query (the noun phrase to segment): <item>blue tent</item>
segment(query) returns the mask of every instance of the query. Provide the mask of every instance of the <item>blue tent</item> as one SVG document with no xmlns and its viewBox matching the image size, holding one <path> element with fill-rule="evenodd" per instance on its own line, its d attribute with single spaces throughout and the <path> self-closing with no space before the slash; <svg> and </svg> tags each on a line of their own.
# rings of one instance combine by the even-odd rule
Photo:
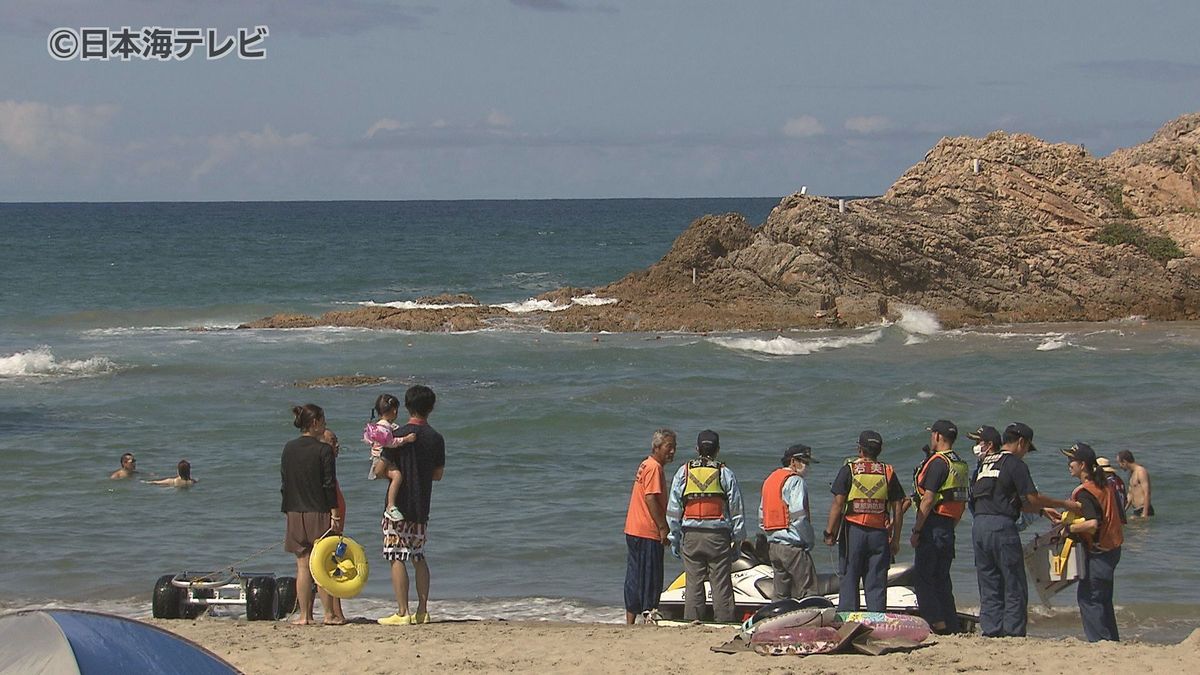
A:
<svg viewBox="0 0 1200 675">
<path fill-rule="evenodd" d="M 75 674 L 119 673 L 123 675 L 173 673 L 226 675 L 241 673 L 236 668 L 201 646 L 169 632 L 138 621 L 108 614 L 74 610 L 28 610 L 0 616 L 0 675 Z"/>
</svg>

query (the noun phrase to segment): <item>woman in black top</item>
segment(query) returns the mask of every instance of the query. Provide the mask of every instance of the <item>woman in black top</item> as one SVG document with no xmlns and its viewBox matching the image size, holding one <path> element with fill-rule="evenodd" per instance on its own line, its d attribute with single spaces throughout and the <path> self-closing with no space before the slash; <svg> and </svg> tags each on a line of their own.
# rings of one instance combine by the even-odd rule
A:
<svg viewBox="0 0 1200 675">
<path fill-rule="evenodd" d="M 1086 549 L 1084 573 L 1078 582 L 1077 599 L 1085 635 L 1089 642 L 1104 640 L 1120 640 L 1113 598 L 1115 569 L 1120 559 L 1123 534 L 1114 487 L 1108 484 L 1098 463 L 1094 450 L 1086 443 L 1077 443 L 1070 448 L 1061 451 L 1069 460 L 1068 468 L 1071 475 L 1081 482 L 1071 495 L 1080 505 L 1080 518 L 1064 526 L 1066 533 L 1079 542 L 1079 546 Z"/>
<path fill-rule="evenodd" d="M 313 622 L 312 577 L 309 568 L 309 556 L 315 541 L 330 531 L 341 532 L 341 526 L 336 497 L 336 476 L 333 448 L 320 440 L 326 428 L 324 412 L 319 406 L 307 404 L 293 408 L 295 426 L 301 430 L 302 435 L 286 444 L 281 455 L 281 511 L 286 514 L 285 550 L 295 554 L 297 563 L 296 593 L 302 613 L 301 617 L 292 623 L 305 625 Z M 331 610 L 331 598 L 324 589 L 318 589 L 325 616 L 324 624 L 342 623 Z"/>
</svg>

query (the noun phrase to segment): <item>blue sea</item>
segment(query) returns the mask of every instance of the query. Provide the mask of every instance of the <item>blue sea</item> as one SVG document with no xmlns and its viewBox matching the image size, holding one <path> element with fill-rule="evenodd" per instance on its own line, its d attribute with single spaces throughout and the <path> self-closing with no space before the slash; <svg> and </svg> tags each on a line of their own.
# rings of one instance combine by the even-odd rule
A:
<svg viewBox="0 0 1200 675">
<path fill-rule="evenodd" d="M 1200 325 L 1126 319 L 1103 323 L 1002 326 L 950 330 L 938 325 L 935 307 L 905 309 L 901 320 L 838 330 L 755 333 L 554 334 L 516 325 L 466 333 L 426 334 L 358 329 L 236 330 L 237 324 L 280 312 L 318 313 L 375 303 L 400 303 L 437 293 L 468 293 L 485 303 L 522 307 L 532 296 L 564 286 L 597 287 L 657 261 L 692 220 L 704 214 L 736 212 L 759 224 L 778 200 L 750 199 L 222 203 L 0 204 L 0 235 L 8 252 L 0 268 L 0 548 L 0 609 L 71 605 L 147 617 L 154 580 L 166 572 L 216 570 L 266 549 L 239 569 L 294 574 L 294 560 L 280 548 L 279 453 L 295 433 L 289 408 L 308 401 L 323 406 L 344 447 L 338 468 L 349 509 L 347 533 L 367 545 L 374 571 L 362 597 L 346 602 L 347 614 L 374 617 L 391 613 L 386 567 L 378 551 L 378 522 L 386 484 L 366 481 L 368 449 L 356 441 L 376 395 L 425 382 L 439 394 L 432 422 L 447 438 L 448 466 L 434 493 L 429 547 L 435 616 L 620 621 L 625 554 L 622 530 L 633 475 L 657 427 L 672 427 L 681 437 L 677 466 L 702 428 L 721 433 L 722 455 L 741 480 L 749 513 L 757 509 L 759 487 L 785 447 L 801 441 L 815 448 L 813 509 L 823 518 L 829 506 L 828 484 L 862 429 L 875 428 L 885 437 L 884 457 L 908 476 L 934 418 L 951 418 L 963 429 L 1025 421 L 1037 431 L 1031 468 L 1042 492 L 1065 497 L 1073 485 L 1058 449 L 1082 439 L 1110 457 L 1127 447 L 1153 472 L 1156 518 L 1130 525 L 1115 588 L 1123 637 L 1157 641 L 1179 640 L 1200 624 L 1200 524 L 1188 514 L 1190 487 L 1200 480 L 1196 381 L 1200 378 Z M 188 491 L 108 479 L 123 452 L 134 452 L 145 477 L 172 476 L 178 459 L 188 458 L 200 483 Z M 1082 635 L 1071 589 L 1035 611 L 1031 632 L 1043 635 Z M 953 578 L 961 609 L 978 606 L 967 522 L 962 523 Z M 355 374 L 387 378 L 383 384 L 354 388 L 297 388 L 296 381 Z M 831 555 L 816 551 L 818 568 L 831 571 Z M 669 578 L 681 567 L 668 557 Z"/>
</svg>

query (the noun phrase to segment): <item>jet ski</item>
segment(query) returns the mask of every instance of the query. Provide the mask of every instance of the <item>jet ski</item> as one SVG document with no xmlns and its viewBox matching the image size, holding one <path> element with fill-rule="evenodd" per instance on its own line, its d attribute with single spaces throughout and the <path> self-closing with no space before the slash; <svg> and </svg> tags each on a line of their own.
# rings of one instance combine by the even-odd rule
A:
<svg viewBox="0 0 1200 675">
<path fill-rule="evenodd" d="M 765 606 L 772 603 L 773 569 L 769 561 L 765 535 L 759 534 L 754 543 L 744 541 L 731 567 L 736 613 L 740 620 L 748 619 Z M 888 571 L 885 612 L 918 615 L 918 603 L 912 587 L 913 572 L 911 563 L 892 564 Z M 660 595 L 659 613 L 666 623 L 682 622 L 684 609 L 685 574 L 681 573 Z M 837 604 L 841 577 L 835 574 L 818 574 L 817 586 L 814 595 L 823 597 L 833 605 Z M 958 612 L 961 631 L 973 633 L 978 621 L 977 616 Z M 705 583 L 706 603 L 700 621 L 712 622 L 711 586 Z M 866 602 L 860 591 L 860 606 L 865 607 Z"/>
</svg>

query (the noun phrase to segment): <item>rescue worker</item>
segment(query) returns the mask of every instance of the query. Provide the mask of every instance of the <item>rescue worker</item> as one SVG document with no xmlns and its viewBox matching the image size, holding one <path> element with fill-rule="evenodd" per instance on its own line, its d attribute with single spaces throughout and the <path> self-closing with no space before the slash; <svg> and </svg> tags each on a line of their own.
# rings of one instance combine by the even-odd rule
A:
<svg viewBox="0 0 1200 675">
<path fill-rule="evenodd" d="M 710 582 L 714 617 L 717 622 L 735 622 L 736 618 L 731 573 L 734 550 L 745 538 L 745 531 L 742 496 L 733 472 L 716 458 L 719 451 L 719 436 L 715 431 L 705 430 L 698 435 L 696 451 L 698 456 L 680 467 L 673 479 L 668 501 L 667 516 L 672 554 L 682 558 L 686 578 L 684 620 L 701 620 L 705 602 L 704 581 Z"/>
<path fill-rule="evenodd" d="M 1068 459 L 1068 472 L 1081 482 L 1072 492 L 1071 499 L 1078 502 L 1081 509 L 1075 512 L 1080 517 L 1063 525 L 1065 532 L 1087 549 L 1085 574 L 1078 580 L 1077 599 L 1085 635 L 1089 643 L 1103 640 L 1118 641 L 1119 637 L 1113 601 L 1113 593 L 1115 569 L 1120 560 L 1123 530 L 1115 487 L 1109 484 L 1092 448 L 1084 443 L 1077 443 L 1070 448 L 1060 450 Z M 1046 513 L 1054 521 L 1059 521 L 1059 515 L 1053 511 Z"/>
<path fill-rule="evenodd" d="M 1000 432 L 990 425 L 983 425 L 973 432 L 968 432 L 968 438 L 977 442 L 972 449 L 974 455 L 976 459 L 976 465 L 972 473 L 969 484 L 973 484 L 982 466 L 983 460 L 990 455 L 999 452 L 1002 444 Z"/>
<path fill-rule="evenodd" d="M 914 568 L 914 588 L 921 616 L 928 622 L 935 633 L 942 634 L 958 632 L 959 628 L 950 570 L 955 554 L 955 528 L 966 508 L 969 466 L 951 449 L 958 435 L 957 425 L 947 420 L 938 420 L 928 427 L 931 452 L 920 466 L 915 482 L 916 492 L 919 498 L 910 542 L 915 551 Z"/>
<path fill-rule="evenodd" d="M 1029 452 L 1036 451 L 1033 441 L 1033 430 L 1026 424 L 1018 422 L 1007 426 L 1003 432 L 1000 452 L 984 457 L 978 474 L 970 489 L 969 501 L 974 515 L 972 537 L 980 600 L 980 631 L 984 637 L 1022 637 L 1026 636 L 1028 589 L 1023 560 L 1023 549 L 1017 526 L 1022 511 L 1035 513 L 1046 507 L 1070 509 L 1078 504 L 1053 499 L 1039 494 L 1023 458 Z"/>
<path fill-rule="evenodd" d="M 815 591 L 817 579 L 816 570 L 810 552 L 815 541 L 805 477 L 810 463 L 819 463 L 812 457 L 810 446 L 797 444 L 787 448 L 782 457 L 781 466 L 769 475 L 763 484 L 759 512 L 760 523 L 769 544 L 769 558 L 774 571 L 772 599 L 803 598 Z"/>
<path fill-rule="evenodd" d="M 830 546 L 839 542 L 839 572 L 841 576 L 837 611 L 856 611 L 860 609 L 859 584 L 861 580 L 868 611 L 885 612 L 887 572 L 892 557 L 898 551 L 902 526 L 902 506 L 905 494 L 892 466 L 878 461 L 883 445 L 881 435 L 868 429 L 860 434 L 857 447 L 858 457 L 847 461 L 840 469 L 831 486 L 833 497 L 823 541 Z"/>
</svg>

